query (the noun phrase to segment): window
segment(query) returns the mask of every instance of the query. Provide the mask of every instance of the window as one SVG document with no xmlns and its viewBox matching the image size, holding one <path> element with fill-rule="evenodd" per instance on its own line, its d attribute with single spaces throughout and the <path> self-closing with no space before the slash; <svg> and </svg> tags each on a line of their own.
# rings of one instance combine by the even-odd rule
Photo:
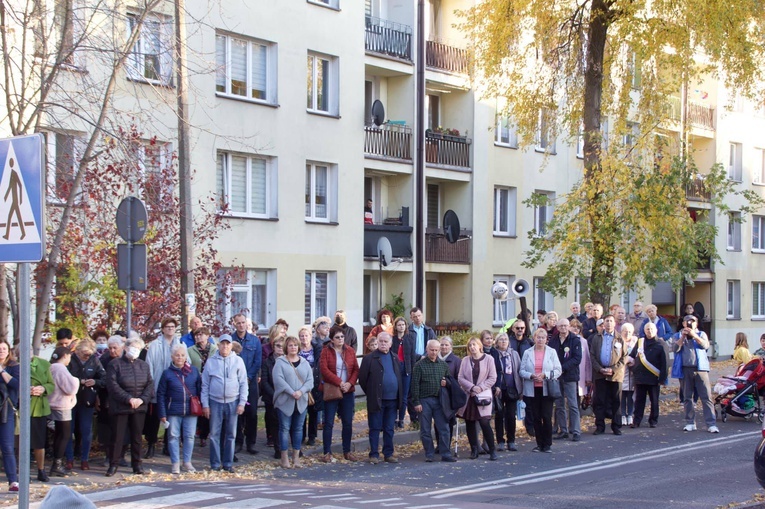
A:
<svg viewBox="0 0 765 509">
<path fill-rule="evenodd" d="M 513 124 L 508 115 L 497 115 L 497 122 L 495 138 L 495 143 L 498 145 L 514 148 L 518 148 L 518 139 L 516 127 Z"/>
<path fill-rule="evenodd" d="M 337 222 L 337 175 L 336 168 L 330 165 L 323 163 L 312 163 L 308 162 L 306 166 L 305 197 L 305 219 L 318 222 Z"/>
<path fill-rule="evenodd" d="M 277 193 L 276 162 L 274 158 L 247 155 L 224 152 L 219 152 L 217 159 L 216 184 L 220 208 L 230 215 L 260 218 L 277 218 Z"/>
<path fill-rule="evenodd" d="M 276 45 L 269 42 L 245 39 L 222 34 L 216 34 L 216 93 L 224 95 L 246 98 L 259 102 L 276 103 L 276 60 Z"/>
<path fill-rule="evenodd" d="M 140 172 L 142 183 L 142 198 L 148 208 L 160 211 L 168 211 L 172 210 L 172 204 L 176 172 L 172 165 L 172 146 L 168 144 L 154 141 L 136 144 L 133 149 L 133 156 L 137 162 Z"/>
<path fill-rule="evenodd" d="M 428 228 L 439 228 L 440 222 L 440 187 L 436 184 L 427 184 L 426 211 L 427 211 L 426 226 Z"/>
<path fill-rule="evenodd" d="M 547 109 L 542 109 L 539 114 L 539 120 L 536 137 L 537 142 L 535 149 L 536 151 L 545 152 L 551 154 L 555 154 L 556 150 L 554 136 L 555 132 L 553 124 L 553 115 L 551 111 Z"/>
<path fill-rule="evenodd" d="M 172 19 L 161 15 L 150 14 L 145 17 L 141 26 L 138 25 L 140 16 L 133 14 L 128 14 L 128 38 L 136 30 L 140 31 L 128 60 L 127 65 L 128 75 L 131 79 L 164 85 L 171 85 L 172 71 L 172 48 L 173 26 Z"/>
<path fill-rule="evenodd" d="M 426 94 L 427 124 L 427 129 L 434 130 L 440 127 L 440 96 L 432 94 Z"/>
<path fill-rule="evenodd" d="M 729 179 L 739 182 L 742 180 L 742 143 L 729 143 L 729 161 L 727 171 Z"/>
<path fill-rule="evenodd" d="M 577 138 L 576 153 L 576 157 L 582 159 L 584 158 L 584 126 L 580 125 Z"/>
<path fill-rule="evenodd" d="M 752 250 L 755 252 L 765 252 L 765 216 L 755 215 L 752 218 Z"/>
<path fill-rule="evenodd" d="M 752 318 L 765 318 L 765 282 L 752 282 Z"/>
<path fill-rule="evenodd" d="M 73 190 L 74 180 L 79 168 L 80 160 L 86 145 L 84 140 L 75 134 L 65 133 L 47 133 L 48 172 L 47 177 L 48 199 L 55 203 L 65 203 Z M 77 189 L 78 195 L 77 202 L 84 198 L 84 193 Z"/>
<path fill-rule="evenodd" d="M 339 0 L 307 0 L 309 4 L 310 3 L 317 4 L 334 8 L 334 9 L 338 9 L 339 7 Z"/>
<path fill-rule="evenodd" d="M 532 312 L 533 313 L 532 317 L 536 320 L 536 311 L 542 309 L 548 311 L 554 310 L 554 306 L 553 295 L 541 288 L 543 282 L 543 278 L 534 278 L 534 300 Z"/>
<path fill-rule="evenodd" d="M 336 273 L 332 272 L 315 272 L 307 271 L 305 274 L 305 306 L 304 315 L 305 323 L 313 323 L 319 316 L 329 316 L 330 311 L 336 309 L 335 298 Z"/>
<path fill-rule="evenodd" d="M 219 284 L 217 299 L 219 312 L 219 319 L 224 323 L 229 323 L 234 314 L 243 313 L 252 319 L 253 323 L 261 329 L 267 329 L 275 322 L 276 302 L 276 271 L 265 269 L 232 269 L 229 273 L 229 281 L 225 284 Z"/>
<path fill-rule="evenodd" d="M 75 0 L 56 0 L 54 4 L 53 15 L 53 24 L 57 31 L 54 36 L 60 44 L 58 49 L 61 59 L 61 63 L 71 66 L 82 66 L 83 62 L 82 56 L 78 55 L 77 49 L 81 45 L 84 31 L 83 24 L 80 13 L 80 9 Z"/>
<path fill-rule="evenodd" d="M 740 319 L 740 281 L 734 280 L 727 280 L 727 306 L 726 317 L 729 319 Z"/>
<path fill-rule="evenodd" d="M 494 327 L 500 327 L 504 325 L 506 321 L 516 316 L 514 302 L 516 301 L 508 299 L 501 301 L 493 298 L 493 317 L 492 321 Z M 505 276 L 495 275 L 492 284 L 499 282 L 506 284 L 510 294 L 515 277 L 504 275 Z"/>
<path fill-rule="evenodd" d="M 575 280 L 575 298 L 577 302 L 580 302 L 583 313 L 584 311 L 585 297 L 588 293 L 589 278 L 581 278 L 577 277 Z"/>
<path fill-rule="evenodd" d="M 641 89 L 642 81 L 642 62 L 640 58 L 634 50 L 630 55 L 628 63 L 629 71 L 631 78 L 631 88 L 637 90 Z"/>
<path fill-rule="evenodd" d="M 339 92 L 338 81 L 338 72 L 337 59 L 334 57 L 313 53 L 309 53 L 307 59 L 307 109 L 312 112 L 325 113 L 334 115 L 338 115 L 338 96 Z"/>
<path fill-rule="evenodd" d="M 752 175 L 752 179 L 753 183 L 758 184 L 765 184 L 765 149 L 755 149 L 756 158 L 755 158 L 753 170 Z"/>
<path fill-rule="evenodd" d="M 534 207 L 534 229 L 537 236 L 544 236 L 547 232 L 547 225 L 552 218 L 553 214 L 553 203 L 555 194 L 552 192 L 540 191 L 536 191 L 535 194 L 541 196 L 545 204 L 539 204 Z"/>
<path fill-rule="evenodd" d="M 494 235 L 507 236 L 516 236 L 516 200 L 517 192 L 516 188 L 495 187 L 494 198 Z"/>
<path fill-rule="evenodd" d="M 727 242 L 727 250 L 732 251 L 741 251 L 741 217 L 740 212 L 730 212 L 728 215 Z"/>
</svg>

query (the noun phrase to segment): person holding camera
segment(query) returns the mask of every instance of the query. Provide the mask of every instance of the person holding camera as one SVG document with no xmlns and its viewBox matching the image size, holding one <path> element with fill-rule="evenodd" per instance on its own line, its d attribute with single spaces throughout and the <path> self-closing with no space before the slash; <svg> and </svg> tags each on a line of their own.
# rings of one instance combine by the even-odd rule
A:
<svg viewBox="0 0 765 509">
<path fill-rule="evenodd" d="M 475 459 L 479 457 L 478 425 L 480 425 L 483 436 L 489 446 L 489 460 L 497 460 L 494 437 L 490 424 L 492 413 L 492 390 L 497 380 L 497 372 L 494 357 L 484 352 L 483 344 L 477 337 L 471 337 L 466 345 L 469 355 L 462 360 L 458 378 L 460 386 L 468 395 L 467 404 L 458 411 L 457 415 L 465 420 L 467 433 L 471 449 L 470 459 Z"/>
<path fill-rule="evenodd" d="M 705 333 L 697 329 L 698 321 L 697 317 L 693 315 L 686 315 L 683 321 L 686 326 L 673 336 L 673 351 L 682 358 L 682 367 L 683 377 L 682 382 L 686 425 L 682 430 L 687 431 L 696 431 L 695 408 L 693 401 L 694 388 L 699 399 L 702 403 L 705 421 L 709 433 L 719 433 L 716 421 L 714 406 L 710 396 L 711 392 L 708 374 L 710 367 L 706 351 L 709 346 L 709 341 Z"/>
</svg>

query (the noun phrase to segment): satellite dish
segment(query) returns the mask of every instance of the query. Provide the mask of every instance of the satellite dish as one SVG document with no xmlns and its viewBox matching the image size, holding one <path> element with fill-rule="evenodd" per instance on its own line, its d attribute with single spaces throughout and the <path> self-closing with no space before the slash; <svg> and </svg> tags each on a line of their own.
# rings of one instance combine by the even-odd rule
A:
<svg viewBox="0 0 765 509">
<path fill-rule="evenodd" d="M 379 238 L 377 245 L 377 252 L 379 257 L 379 261 L 381 266 L 387 266 L 392 260 L 392 247 L 390 241 L 384 236 Z"/>
<path fill-rule="evenodd" d="M 385 120 L 385 109 L 383 103 L 379 100 L 375 100 L 372 105 L 371 112 L 373 123 L 378 126 L 383 124 Z"/>
<path fill-rule="evenodd" d="M 497 282 L 492 286 L 491 293 L 494 299 L 501 301 L 507 300 L 508 296 L 509 290 L 506 284 L 502 282 Z"/>
<path fill-rule="evenodd" d="M 458 241 L 460 234 L 460 223 L 457 214 L 452 210 L 447 210 L 444 215 L 443 222 L 443 228 L 444 234 L 448 242 L 452 244 L 456 243 Z"/>
</svg>

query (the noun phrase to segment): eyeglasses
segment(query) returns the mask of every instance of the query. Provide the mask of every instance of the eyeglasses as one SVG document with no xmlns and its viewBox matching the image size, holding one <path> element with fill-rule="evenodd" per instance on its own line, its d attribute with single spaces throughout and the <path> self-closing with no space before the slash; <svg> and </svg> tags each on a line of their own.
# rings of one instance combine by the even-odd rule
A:
<svg viewBox="0 0 765 509">
<path fill-rule="evenodd" d="M 521 331 L 525 331 L 525 327 L 517 327 L 513 330 L 520 332 Z"/>
</svg>

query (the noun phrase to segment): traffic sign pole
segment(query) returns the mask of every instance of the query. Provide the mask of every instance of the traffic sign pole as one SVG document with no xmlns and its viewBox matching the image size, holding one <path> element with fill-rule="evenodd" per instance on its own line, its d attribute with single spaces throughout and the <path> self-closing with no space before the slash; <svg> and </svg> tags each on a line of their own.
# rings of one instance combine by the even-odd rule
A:
<svg viewBox="0 0 765 509">
<path fill-rule="evenodd" d="M 20 484 L 18 509 L 29 509 L 30 461 L 30 421 L 31 416 L 30 407 L 31 385 L 31 352 L 32 348 L 30 320 L 31 312 L 30 307 L 30 268 L 29 263 L 19 263 L 18 268 L 19 288 L 18 292 L 19 302 L 19 335 L 20 339 L 19 352 L 20 371 L 21 375 L 19 391 L 19 422 L 20 426 L 19 447 L 19 480 Z"/>
</svg>

